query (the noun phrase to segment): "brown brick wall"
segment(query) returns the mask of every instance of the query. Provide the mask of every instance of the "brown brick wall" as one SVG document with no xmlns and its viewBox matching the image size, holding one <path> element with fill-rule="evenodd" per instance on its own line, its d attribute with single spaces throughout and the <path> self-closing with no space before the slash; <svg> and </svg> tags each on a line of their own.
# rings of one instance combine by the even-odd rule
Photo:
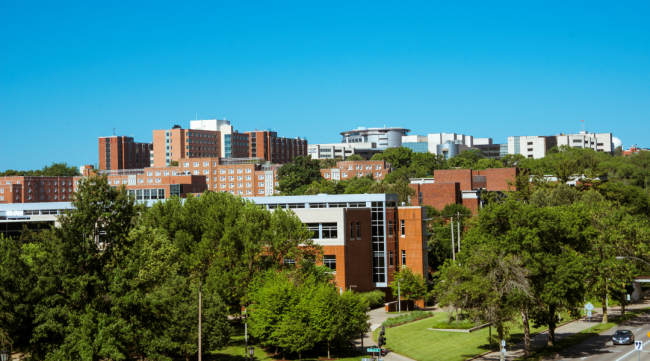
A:
<svg viewBox="0 0 650 361">
<path fill-rule="evenodd" d="M 373 290 L 372 259 L 371 222 L 371 212 L 369 208 L 361 209 L 346 209 L 346 224 L 344 228 L 346 235 L 346 260 L 345 258 L 346 270 L 345 283 L 346 287 L 353 285 L 357 286 L 353 290 L 357 292 L 368 292 Z M 355 222 L 355 238 L 350 238 L 350 223 Z M 361 238 L 356 238 L 356 222 L 360 223 Z"/>
<path fill-rule="evenodd" d="M 509 181 L 514 182 L 516 176 L 519 174 L 520 170 L 519 168 L 494 168 L 492 169 L 482 170 L 478 173 L 485 176 L 487 181 L 486 189 L 489 191 L 508 191 L 508 187 L 507 182 Z"/>
<path fill-rule="evenodd" d="M 0 177 L 0 204 L 19 203 L 52 202 L 67 202 L 74 193 L 74 186 L 73 177 L 27 177 L 20 176 L 16 177 Z"/>
<path fill-rule="evenodd" d="M 411 203 L 415 206 L 425 205 L 429 205 L 441 211 L 447 204 L 457 204 L 461 203 L 460 183 L 429 183 L 427 184 L 410 184 L 410 187 L 414 189 L 415 195 L 412 199 Z M 420 191 L 422 194 L 422 204 L 420 204 L 419 199 Z"/>
<path fill-rule="evenodd" d="M 455 169 L 453 170 L 435 170 L 434 175 L 435 183 L 460 183 L 460 189 L 461 191 L 474 189 L 472 182 L 472 169 Z"/>
<path fill-rule="evenodd" d="M 462 204 L 468 208 L 474 213 L 472 214 L 477 214 L 478 212 L 479 207 L 478 198 L 470 198 L 468 199 L 464 199 L 462 200 Z"/>
</svg>

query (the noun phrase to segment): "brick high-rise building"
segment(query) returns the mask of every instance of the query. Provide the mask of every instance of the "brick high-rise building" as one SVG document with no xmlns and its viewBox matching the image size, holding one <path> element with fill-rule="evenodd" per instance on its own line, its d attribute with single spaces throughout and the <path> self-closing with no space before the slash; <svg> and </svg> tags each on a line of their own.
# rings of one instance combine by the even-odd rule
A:
<svg viewBox="0 0 650 361">
<path fill-rule="evenodd" d="M 250 143 L 249 151 L 250 157 L 264 158 L 267 161 L 278 164 L 283 164 L 291 161 L 298 155 L 307 156 L 307 139 L 278 137 L 277 132 L 269 131 L 248 131 L 244 133 L 249 135 Z"/>
<path fill-rule="evenodd" d="M 181 161 L 186 159 L 209 158 L 217 158 L 222 157 L 221 148 L 221 131 L 187 129 L 183 129 L 178 125 L 174 125 L 172 129 L 164 130 L 153 130 L 153 153 L 152 166 L 157 167 L 164 167 L 169 166 L 172 161 Z"/>
<path fill-rule="evenodd" d="M 133 137 L 121 136 L 109 136 L 107 137 L 99 137 L 99 169 L 104 170 L 139 169 L 150 166 L 150 152 L 153 144 L 134 142 Z"/>
</svg>

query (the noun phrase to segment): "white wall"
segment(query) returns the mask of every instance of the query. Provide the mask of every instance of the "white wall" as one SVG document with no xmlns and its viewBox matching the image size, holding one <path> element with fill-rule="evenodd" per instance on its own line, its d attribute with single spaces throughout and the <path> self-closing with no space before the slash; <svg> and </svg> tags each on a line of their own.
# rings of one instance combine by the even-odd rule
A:
<svg viewBox="0 0 650 361">
<path fill-rule="evenodd" d="M 337 223 L 337 232 L 338 238 L 332 239 L 322 239 L 314 240 L 316 244 L 319 244 L 325 246 L 332 246 L 345 245 L 345 208 L 326 208 L 304 209 L 298 208 L 293 210 L 303 223 Z"/>
</svg>

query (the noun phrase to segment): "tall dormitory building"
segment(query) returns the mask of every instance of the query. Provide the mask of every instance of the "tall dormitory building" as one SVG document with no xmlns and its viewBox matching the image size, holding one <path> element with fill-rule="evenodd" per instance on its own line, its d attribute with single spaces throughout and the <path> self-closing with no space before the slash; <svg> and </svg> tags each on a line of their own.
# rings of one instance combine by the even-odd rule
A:
<svg viewBox="0 0 650 361">
<path fill-rule="evenodd" d="M 121 136 L 110 136 L 106 137 L 99 137 L 99 169 L 104 170 L 139 169 L 150 166 L 150 152 L 152 149 L 152 144 L 134 142 L 133 137 Z"/>
<path fill-rule="evenodd" d="M 300 155 L 307 156 L 307 139 L 278 137 L 277 132 L 269 131 L 256 131 L 244 132 L 250 138 L 250 147 L 249 151 L 250 157 L 254 157 L 263 158 L 267 161 L 277 164 L 283 164 L 291 161 L 296 157 Z"/>
</svg>

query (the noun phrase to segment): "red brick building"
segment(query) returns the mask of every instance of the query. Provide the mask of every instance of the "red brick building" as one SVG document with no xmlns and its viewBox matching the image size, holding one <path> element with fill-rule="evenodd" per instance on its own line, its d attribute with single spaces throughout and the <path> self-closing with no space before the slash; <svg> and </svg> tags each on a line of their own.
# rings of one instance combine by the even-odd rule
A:
<svg viewBox="0 0 650 361">
<path fill-rule="evenodd" d="M 326 169 L 321 169 L 321 173 L 324 178 L 328 180 L 344 180 L 356 177 L 363 177 L 371 174 L 376 180 L 384 179 L 386 175 L 390 173 L 390 168 L 384 160 L 379 161 L 338 161 L 336 168 Z"/>
<path fill-rule="evenodd" d="M 477 214 L 480 207 L 479 189 L 484 189 L 488 191 L 508 191 L 508 181 L 513 182 L 522 170 L 518 168 L 495 168 L 484 170 L 459 169 L 434 171 L 434 178 L 411 179 L 410 187 L 415 190 L 415 196 L 411 201 L 413 205 L 429 205 L 441 211 L 448 204 L 463 204 Z"/>
<path fill-rule="evenodd" d="M 277 132 L 271 131 L 257 131 L 244 132 L 250 141 L 247 157 L 262 158 L 269 162 L 277 164 L 284 164 L 292 161 L 296 157 L 300 155 L 307 156 L 307 140 L 298 138 L 292 138 L 278 137 Z"/>
<path fill-rule="evenodd" d="M 14 177 L 0 177 L 0 204 L 19 203 L 52 202 L 68 202 L 71 196 L 74 192 L 73 177 L 35 177 L 18 176 Z"/>
<path fill-rule="evenodd" d="M 110 136 L 108 137 L 99 137 L 99 169 L 104 170 L 139 169 L 150 166 L 150 152 L 152 149 L 152 144 L 146 143 L 135 143 L 132 137 L 120 136 Z"/>
</svg>

